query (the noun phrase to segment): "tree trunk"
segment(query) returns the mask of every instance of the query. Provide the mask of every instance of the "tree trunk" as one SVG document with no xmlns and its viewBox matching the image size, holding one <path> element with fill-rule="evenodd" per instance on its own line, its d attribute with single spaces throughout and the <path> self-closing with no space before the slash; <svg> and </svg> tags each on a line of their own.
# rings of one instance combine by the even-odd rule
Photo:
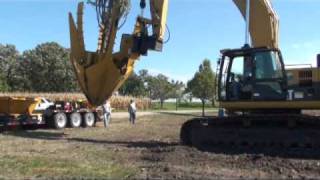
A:
<svg viewBox="0 0 320 180">
<path fill-rule="evenodd" d="M 178 98 L 176 98 L 176 111 L 178 111 Z"/>
<path fill-rule="evenodd" d="M 205 114 L 205 102 L 206 101 L 202 100 L 202 115 L 204 118 Z"/>
<path fill-rule="evenodd" d="M 162 110 L 163 108 L 163 100 L 160 99 L 160 106 Z"/>
</svg>

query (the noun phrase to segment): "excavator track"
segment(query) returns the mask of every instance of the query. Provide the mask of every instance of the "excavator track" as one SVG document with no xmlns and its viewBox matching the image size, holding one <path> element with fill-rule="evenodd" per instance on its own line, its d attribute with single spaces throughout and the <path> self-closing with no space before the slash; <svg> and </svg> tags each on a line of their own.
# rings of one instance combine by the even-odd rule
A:
<svg viewBox="0 0 320 180">
<path fill-rule="evenodd" d="M 183 124 L 180 135 L 181 142 L 186 145 L 189 145 L 197 147 L 210 146 L 219 146 L 223 145 L 230 146 L 265 147 L 304 148 L 320 148 L 320 117 L 304 115 L 280 115 L 252 115 L 234 116 L 219 118 L 220 117 L 202 118 L 197 118 L 190 120 Z"/>
</svg>

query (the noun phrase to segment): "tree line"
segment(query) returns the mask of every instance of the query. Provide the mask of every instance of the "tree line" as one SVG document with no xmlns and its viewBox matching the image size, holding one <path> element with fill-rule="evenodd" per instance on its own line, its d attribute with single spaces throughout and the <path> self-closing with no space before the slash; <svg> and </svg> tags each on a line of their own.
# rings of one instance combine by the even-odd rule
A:
<svg viewBox="0 0 320 180">
<path fill-rule="evenodd" d="M 139 96 L 150 97 L 150 98 L 155 100 L 155 99 L 160 101 L 161 107 L 162 109 L 164 101 L 170 98 L 175 98 L 179 97 L 179 93 L 183 91 L 184 87 L 185 86 L 183 82 L 179 81 L 171 80 L 166 76 L 162 74 L 160 74 L 153 76 L 148 73 L 148 70 L 141 70 L 137 73 L 133 73 L 129 78 L 119 90 L 119 93 L 123 95 Z"/>
<path fill-rule="evenodd" d="M 19 53 L 14 45 L 4 45 L 0 44 L 0 91 L 17 91 L 40 92 L 74 92 L 79 90 L 75 75 L 73 72 L 73 68 L 69 60 L 69 50 L 54 42 L 50 42 L 48 43 L 44 43 L 37 46 L 33 49 Z"/>
<path fill-rule="evenodd" d="M 187 94 L 191 97 L 199 98 L 202 102 L 203 114 L 204 112 L 205 103 L 209 101 L 214 102 L 215 84 L 215 74 L 212 70 L 210 60 L 205 59 L 192 79 L 185 84 L 183 82 L 171 80 L 166 76 L 162 74 L 159 74 L 155 76 L 150 75 L 147 70 L 142 70 L 137 73 L 133 73 L 133 74 L 125 83 L 119 90 L 120 94 L 130 95 L 137 96 L 146 96 L 152 99 L 156 99 L 160 101 L 161 108 L 163 108 L 163 104 L 165 100 L 171 98 L 176 98 L 178 102 L 183 95 Z"/>
<path fill-rule="evenodd" d="M 54 42 L 49 42 L 38 45 L 33 49 L 20 53 L 14 45 L 4 45 L 0 44 L 0 92 L 18 91 L 25 92 L 78 92 L 80 91 L 69 57 L 69 50 Z M 178 101 L 184 94 L 188 94 L 192 97 L 200 98 L 203 105 L 208 101 L 213 101 L 214 91 L 214 73 L 211 68 L 210 60 L 205 59 L 192 79 L 185 84 L 183 82 L 172 80 L 164 74 L 152 75 L 146 70 L 141 70 L 137 73 L 133 73 L 119 90 L 120 95 L 138 96 L 149 97 L 160 102 L 162 108 L 164 101 L 170 98 L 176 98 Z"/>
</svg>

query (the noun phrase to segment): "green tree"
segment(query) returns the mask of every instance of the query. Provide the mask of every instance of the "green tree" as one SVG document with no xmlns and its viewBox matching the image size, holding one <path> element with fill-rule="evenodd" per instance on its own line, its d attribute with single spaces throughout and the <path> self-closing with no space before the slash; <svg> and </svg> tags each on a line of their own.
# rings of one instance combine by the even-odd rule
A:
<svg viewBox="0 0 320 180">
<path fill-rule="evenodd" d="M 137 97 L 140 96 L 146 96 L 146 89 L 144 85 L 144 81 L 142 80 L 140 76 L 139 76 L 135 73 L 134 72 L 122 86 L 119 90 L 119 93 L 123 95 L 128 95 Z"/>
<path fill-rule="evenodd" d="M 149 76 L 148 70 L 144 69 L 143 69 L 141 70 L 140 70 L 138 74 L 141 80 L 145 83 L 146 83 L 151 76 L 150 74 Z"/>
<path fill-rule="evenodd" d="M 23 58 L 24 68 L 28 70 L 24 74 L 25 78 L 29 79 L 31 86 L 31 90 L 37 92 L 68 92 L 77 90 L 77 82 L 73 70 L 72 66 L 69 60 L 69 51 L 58 44 L 54 42 L 39 44 L 35 49 L 30 50 L 23 52 Z"/>
<path fill-rule="evenodd" d="M 178 110 L 178 106 L 181 100 L 185 87 L 184 83 L 180 81 L 172 81 L 171 83 L 173 87 L 173 96 L 176 100 L 176 110 Z"/>
<path fill-rule="evenodd" d="M 9 89 L 9 88 L 4 79 L 1 75 L 0 78 L 0 91 L 5 92 L 3 91 L 8 91 Z"/>
<path fill-rule="evenodd" d="M 4 91 L 20 90 L 20 86 L 21 74 L 19 70 L 21 66 L 21 57 L 19 53 L 14 45 L 4 45 L 0 44 L 0 67 L 1 71 L 0 72 L 1 90 Z"/>
<path fill-rule="evenodd" d="M 199 70 L 195 74 L 193 78 L 189 82 L 188 80 L 186 92 L 190 92 L 193 96 L 198 98 L 201 100 L 202 104 L 202 115 L 205 116 L 205 104 L 207 100 L 213 100 L 215 89 L 214 80 L 215 76 L 211 68 L 211 64 L 209 59 L 205 59 L 201 65 L 199 66 Z"/>
<path fill-rule="evenodd" d="M 163 108 L 163 104 L 165 100 L 169 98 L 174 97 L 174 87 L 170 81 L 169 83 L 169 79 L 167 76 L 160 74 L 154 77 L 150 77 L 148 80 L 148 87 L 150 91 L 150 95 L 151 99 L 159 99 L 160 101 L 161 108 Z"/>
</svg>

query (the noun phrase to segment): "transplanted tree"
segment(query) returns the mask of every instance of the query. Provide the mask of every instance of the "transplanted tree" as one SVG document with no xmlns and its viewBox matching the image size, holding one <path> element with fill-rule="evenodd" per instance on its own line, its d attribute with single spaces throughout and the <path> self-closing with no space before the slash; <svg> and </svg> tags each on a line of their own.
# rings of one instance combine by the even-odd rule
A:
<svg viewBox="0 0 320 180">
<path fill-rule="evenodd" d="M 195 73 L 194 78 L 187 82 L 187 87 L 186 91 L 191 93 L 194 97 L 196 97 L 200 99 L 202 103 L 202 115 L 205 116 L 205 105 L 206 101 L 211 100 L 213 100 L 215 89 L 214 80 L 215 76 L 213 70 L 212 72 L 210 60 L 206 59 L 205 59 L 201 65 L 199 67 L 199 71 Z"/>
</svg>

